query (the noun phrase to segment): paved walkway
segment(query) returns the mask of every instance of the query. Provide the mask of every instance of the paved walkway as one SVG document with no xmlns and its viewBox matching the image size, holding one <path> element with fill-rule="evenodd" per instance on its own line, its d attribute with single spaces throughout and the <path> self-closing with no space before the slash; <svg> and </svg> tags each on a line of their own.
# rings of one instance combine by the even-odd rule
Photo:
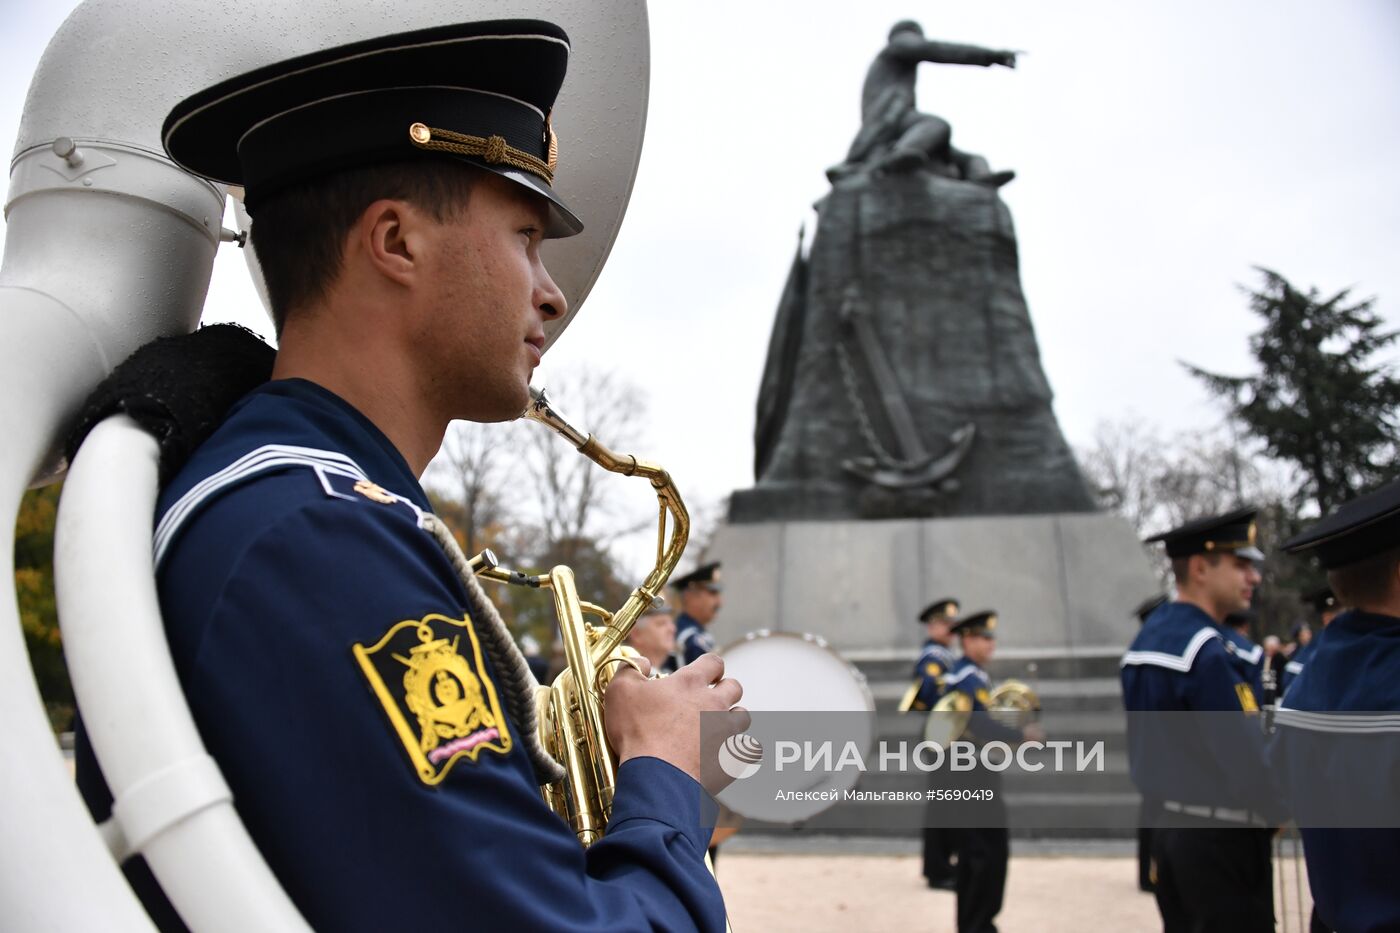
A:
<svg viewBox="0 0 1400 933">
<path fill-rule="evenodd" d="M 750 840 L 741 846 L 742 833 L 724 847 L 718 866 L 718 878 L 724 891 L 735 933 L 786 931 L 857 933 L 872 931 L 955 931 L 955 894 L 926 888 L 920 873 L 920 861 L 912 841 L 845 840 L 835 843 L 841 848 L 820 853 L 809 839 L 796 846 Z M 1002 933 L 1077 933 L 1084 930 L 1123 931 L 1160 931 L 1161 924 L 1152 895 L 1137 891 L 1134 855 L 1102 853 L 1127 849 L 1128 843 L 1013 844 L 1005 904 L 997 922 Z M 1280 933 L 1305 932 L 1304 911 L 1311 908 L 1302 867 L 1287 859 L 1276 861 L 1276 903 Z M 1100 849 L 1100 854 L 1064 854 L 1077 846 L 1086 853 Z M 1285 883 L 1282 897 L 1277 882 L 1281 868 Z M 1303 886 L 1300 911 L 1297 883 Z M 908 851 L 890 853 L 895 846 Z"/>
</svg>

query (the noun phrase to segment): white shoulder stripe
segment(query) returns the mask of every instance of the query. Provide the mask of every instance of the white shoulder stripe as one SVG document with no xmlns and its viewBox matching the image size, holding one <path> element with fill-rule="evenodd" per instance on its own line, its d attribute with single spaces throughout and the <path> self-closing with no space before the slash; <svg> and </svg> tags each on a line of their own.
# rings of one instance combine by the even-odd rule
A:
<svg viewBox="0 0 1400 933">
<path fill-rule="evenodd" d="M 1162 667 L 1182 672 L 1189 671 L 1197 654 L 1204 645 L 1213 638 L 1220 639 L 1221 635 L 1213 627 L 1207 626 L 1202 628 L 1194 635 L 1181 656 L 1152 651 L 1128 651 L 1121 660 L 1120 667 L 1145 665 Z"/>
<path fill-rule="evenodd" d="M 223 490 L 261 473 L 288 466 L 307 466 L 315 470 L 324 485 L 326 472 L 364 481 L 368 477 L 350 457 L 337 452 L 285 445 L 266 445 L 248 453 L 223 469 L 199 482 L 181 497 L 160 519 L 156 527 L 153 545 L 156 567 L 160 564 L 174 537 L 182 526 L 203 504 Z"/>
<path fill-rule="evenodd" d="M 1262 646 L 1256 644 L 1252 651 L 1245 651 L 1240 646 L 1234 645 L 1236 655 L 1251 665 L 1258 665 L 1262 656 Z"/>
<path fill-rule="evenodd" d="M 1285 671 L 1291 674 L 1300 674 L 1304 668 L 1304 664 L 1297 661 L 1290 661 L 1285 664 Z"/>
<path fill-rule="evenodd" d="M 1280 706 L 1275 713 L 1275 724 L 1319 732 L 1362 734 L 1400 732 L 1400 714 L 1325 713 L 1302 711 Z"/>
<path fill-rule="evenodd" d="M 947 675 L 944 679 L 944 683 L 945 687 L 950 687 L 960 682 L 969 676 L 980 674 L 980 670 L 975 665 L 969 665 L 959 672 Z"/>
</svg>

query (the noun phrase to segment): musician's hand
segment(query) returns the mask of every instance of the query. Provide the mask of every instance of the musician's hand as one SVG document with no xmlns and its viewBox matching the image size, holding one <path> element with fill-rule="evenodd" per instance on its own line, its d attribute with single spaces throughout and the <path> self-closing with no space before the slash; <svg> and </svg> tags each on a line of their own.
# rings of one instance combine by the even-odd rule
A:
<svg viewBox="0 0 1400 933">
<path fill-rule="evenodd" d="M 718 793 L 730 780 L 716 767 L 710 767 L 717 759 L 718 746 L 701 753 L 701 713 L 729 713 L 718 730 L 709 716 L 705 739 L 712 745 L 748 728 L 751 719 L 746 711 L 736 705 L 743 693 L 738 681 L 723 678 L 724 662 L 715 654 L 706 654 L 668 677 L 649 681 L 630 668 L 620 668 L 609 686 L 605 698 L 605 718 L 609 741 L 621 763 L 636 757 L 652 756 L 666 761 L 700 781 L 710 793 Z"/>
<path fill-rule="evenodd" d="M 1044 743 L 1046 735 L 1043 728 L 1037 721 L 1026 725 L 1022 731 L 1022 742 Z"/>
</svg>

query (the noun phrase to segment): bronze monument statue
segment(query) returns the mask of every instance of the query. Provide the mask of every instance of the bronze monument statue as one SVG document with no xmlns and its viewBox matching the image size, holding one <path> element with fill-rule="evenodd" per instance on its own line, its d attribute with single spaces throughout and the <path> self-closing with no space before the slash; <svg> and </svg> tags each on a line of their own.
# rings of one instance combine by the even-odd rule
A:
<svg viewBox="0 0 1400 933">
<path fill-rule="evenodd" d="M 731 522 L 1002 515 L 1093 511 L 1094 503 L 1056 421 L 1019 277 L 1016 239 L 1009 212 L 997 193 L 1014 173 L 991 171 L 985 159 L 953 147 L 949 123 L 915 108 L 915 75 L 920 62 L 1015 66 L 1016 52 L 925 40 L 917 22 L 898 22 L 868 71 L 862 94 L 862 124 L 845 161 L 829 170 L 833 190 L 816 205 L 819 226 L 807 256 L 801 239 L 775 321 L 757 407 L 754 488 L 733 494 Z"/>
<path fill-rule="evenodd" d="M 861 169 L 894 172 L 926 167 L 946 175 L 998 187 L 1014 178 L 1014 171 L 992 173 L 985 158 L 959 150 L 951 145 L 951 126 L 945 119 L 916 110 L 915 87 L 918 65 L 922 62 L 1015 68 L 1017 52 L 1006 50 L 993 50 L 975 46 L 927 40 L 919 23 L 906 19 L 892 26 L 887 46 L 879 52 L 869 68 L 862 91 L 862 124 L 844 162 L 827 170 L 832 182 Z"/>
</svg>

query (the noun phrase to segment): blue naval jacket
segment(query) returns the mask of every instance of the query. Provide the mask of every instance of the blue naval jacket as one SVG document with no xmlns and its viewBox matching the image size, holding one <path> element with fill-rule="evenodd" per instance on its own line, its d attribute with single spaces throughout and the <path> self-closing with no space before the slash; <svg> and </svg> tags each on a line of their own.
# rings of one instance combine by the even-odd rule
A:
<svg viewBox="0 0 1400 933">
<path fill-rule="evenodd" d="M 680 659 L 680 667 L 689 664 L 705 654 L 713 652 L 717 649 L 713 637 L 703 625 L 683 611 L 676 618 L 676 649 Z"/>
<path fill-rule="evenodd" d="M 1400 886 L 1396 885 L 1395 866 L 1400 864 L 1400 824 L 1397 820 L 1396 781 L 1400 771 L 1400 618 L 1352 611 L 1339 615 L 1309 643 L 1315 648 L 1278 709 L 1270 754 L 1298 815 L 1312 892 L 1319 916 L 1333 929 L 1345 931 L 1391 931 L 1400 929 Z M 1353 826 L 1371 824 L 1378 828 L 1325 828 L 1327 808 L 1343 808 Z"/>
<path fill-rule="evenodd" d="M 1296 650 L 1293 656 L 1285 663 L 1280 685 L 1280 692 L 1285 693 L 1302 672 L 1311 658 L 1320 638 L 1320 633 L 1312 639 L 1309 643 Z"/>
<path fill-rule="evenodd" d="M 949 648 L 932 639 L 927 639 L 914 666 L 912 677 L 919 686 L 910 710 L 931 710 L 943 694 L 944 677 L 956 664 L 957 658 Z"/>
<path fill-rule="evenodd" d="M 966 694 L 972 701 L 972 713 L 969 720 L 968 737 L 979 743 L 998 741 L 1013 743 L 1020 742 L 1023 736 L 1020 731 L 995 720 L 989 713 L 988 706 L 990 699 L 990 679 L 987 672 L 966 656 L 957 659 L 943 681 L 944 692 L 958 691 Z"/>
<path fill-rule="evenodd" d="M 702 788 L 689 776 L 657 758 L 633 759 L 622 765 L 607 835 L 585 851 L 568 828 L 543 802 L 515 723 L 503 708 L 496 671 L 479 646 L 482 623 L 443 552 L 418 523 L 430 504 L 406 462 L 373 423 L 331 392 L 304 380 L 269 382 L 241 400 L 160 497 L 156 537 L 159 591 L 174 660 L 202 735 L 232 788 L 239 813 L 298 908 L 316 929 L 723 930 L 725 913 L 721 893 L 703 863 L 710 832 L 701 825 Z M 370 497 L 355 488 L 362 478 L 393 494 Z"/>
<path fill-rule="evenodd" d="M 1227 626 L 1219 626 L 1227 652 L 1244 678 L 1249 683 L 1257 701 L 1262 696 L 1263 648 L 1241 633 Z"/>
<path fill-rule="evenodd" d="M 1120 663 L 1125 708 L 1128 712 L 1128 748 L 1131 775 L 1140 792 L 1147 798 L 1178 804 L 1246 811 L 1272 823 L 1282 820 L 1282 809 L 1264 764 L 1264 740 L 1254 693 L 1233 653 L 1227 650 L 1222 629 L 1202 609 L 1186 602 L 1170 602 L 1153 611 Z"/>
</svg>

